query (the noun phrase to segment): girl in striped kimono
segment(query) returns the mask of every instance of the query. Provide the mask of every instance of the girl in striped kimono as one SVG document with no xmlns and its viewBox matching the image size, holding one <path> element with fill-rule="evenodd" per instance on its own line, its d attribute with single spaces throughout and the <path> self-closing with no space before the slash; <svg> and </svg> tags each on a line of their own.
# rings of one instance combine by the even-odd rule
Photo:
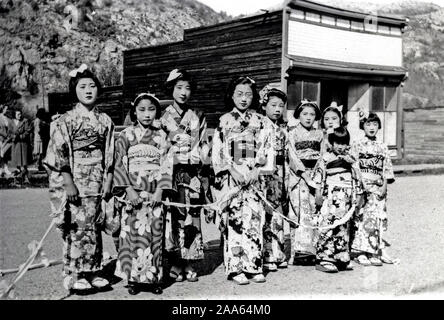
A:
<svg viewBox="0 0 444 320">
<path fill-rule="evenodd" d="M 173 97 L 174 101 L 172 105 L 168 106 L 161 117 L 162 128 L 166 131 L 172 144 L 173 166 L 173 188 L 175 192 L 168 198 L 174 202 L 186 204 L 197 205 L 206 203 L 206 195 L 200 177 L 202 137 L 206 127 L 206 121 L 202 112 L 198 112 L 189 107 L 188 102 L 196 85 L 187 71 L 176 69 L 171 71 L 165 84 L 168 94 Z M 178 282 L 185 280 L 193 282 L 198 280 L 197 275 L 192 266 L 192 262 L 202 260 L 204 256 L 201 228 L 201 208 L 185 208 L 170 206 L 168 210 L 166 224 L 166 249 L 169 253 L 171 264 L 170 277 Z"/>
<path fill-rule="evenodd" d="M 217 182 L 215 187 L 218 191 L 218 200 L 226 199 L 229 204 L 222 210 L 220 227 L 222 231 L 224 244 L 224 258 L 225 270 L 228 278 L 240 285 L 244 285 L 250 282 L 265 282 L 262 265 L 263 261 L 263 229 L 265 221 L 265 211 L 262 201 L 256 192 L 261 188 L 258 179 L 259 169 L 266 164 L 266 138 L 264 127 L 264 117 L 254 111 L 259 99 L 255 83 L 250 77 L 240 77 L 232 81 L 227 89 L 226 104 L 232 110 L 221 117 L 219 125 L 215 132 L 213 140 L 212 160 Z M 231 194 L 230 199 L 225 198 Z"/>
<path fill-rule="evenodd" d="M 318 105 L 314 102 L 304 100 L 297 107 L 294 112 L 294 117 L 300 121 L 293 127 L 289 128 L 287 147 L 289 159 L 290 173 L 288 185 L 289 199 L 289 217 L 301 225 L 291 226 L 291 255 L 289 263 L 291 264 L 295 263 L 300 264 L 312 263 L 316 253 L 316 245 L 318 237 L 318 232 L 314 228 L 317 224 L 318 211 L 315 199 L 316 190 L 320 188 L 320 175 L 316 172 L 322 169 L 322 157 L 324 146 L 324 135 L 322 131 L 314 128 L 314 122 L 320 119 L 321 113 Z"/>
<path fill-rule="evenodd" d="M 50 139 L 44 164 L 49 170 L 49 187 L 52 215 L 56 222 L 57 228 L 61 231 L 63 240 L 63 265 L 64 285 L 66 289 L 71 289 L 78 293 L 94 288 L 101 289 L 108 286 L 109 282 L 98 274 L 102 267 L 102 239 L 101 235 L 104 213 L 100 209 L 101 200 L 110 198 L 111 194 L 114 148 L 114 126 L 110 117 L 95 108 L 95 103 L 101 91 L 100 83 L 93 73 L 87 69 L 86 65 L 82 64 L 79 68 L 70 72 L 69 90 L 71 95 L 77 98 L 78 102 L 73 109 L 67 112 L 51 123 L 50 134 Z"/>
<path fill-rule="evenodd" d="M 139 292 L 142 284 L 148 285 L 153 293 L 158 294 L 162 293 L 163 268 L 164 220 L 164 207 L 161 203 L 163 190 L 171 188 L 172 163 L 167 154 L 169 147 L 166 134 L 160 127 L 159 119 L 161 112 L 159 99 L 148 93 L 142 93 L 135 98 L 129 113 L 134 123 L 121 132 L 116 142 L 116 158 L 114 178 L 114 193 L 125 192 L 123 199 L 128 204 L 122 209 L 121 218 L 121 229 L 119 239 L 119 250 L 115 274 L 128 281 L 128 292 L 133 295 Z"/>
<path fill-rule="evenodd" d="M 285 185 L 288 180 L 287 169 L 285 164 L 286 160 L 286 155 L 285 148 L 288 134 L 286 124 L 282 119 L 285 108 L 287 97 L 285 93 L 278 89 L 272 88 L 267 85 L 259 93 L 261 97 L 261 104 L 262 108 L 265 113 L 264 122 L 264 129 L 269 140 L 270 149 L 267 153 L 270 158 L 268 160 L 271 165 L 271 170 L 260 175 L 261 190 L 266 197 L 268 203 L 265 207 L 266 213 L 264 231 L 264 269 L 270 271 L 275 271 L 279 268 L 286 268 L 288 264 L 284 250 L 284 219 L 278 213 L 288 215 L 288 208 Z"/>
</svg>

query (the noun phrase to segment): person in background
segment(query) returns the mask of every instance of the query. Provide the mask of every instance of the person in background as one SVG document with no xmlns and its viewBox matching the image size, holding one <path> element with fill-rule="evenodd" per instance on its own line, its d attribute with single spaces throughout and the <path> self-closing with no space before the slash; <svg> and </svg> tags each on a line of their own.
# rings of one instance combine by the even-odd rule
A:
<svg viewBox="0 0 444 320">
<path fill-rule="evenodd" d="M 8 166 L 17 168 L 14 175 L 21 180 L 21 183 L 30 183 L 28 167 L 32 163 L 31 139 L 32 129 L 33 131 L 32 123 L 28 119 L 24 118 L 21 110 L 16 110 L 14 113 L 14 119 L 10 123 L 9 131 L 10 131 L 12 141 L 11 154 L 11 159 Z"/>
<path fill-rule="evenodd" d="M 34 159 L 37 163 L 39 171 L 44 171 L 45 169 L 42 164 L 43 159 L 46 153 L 47 146 L 49 138 L 49 124 L 46 120 L 46 114 L 45 109 L 41 108 L 37 110 L 36 117 L 34 121 L 34 136 L 33 155 Z"/>
<path fill-rule="evenodd" d="M 271 156 L 267 161 L 271 162 L 271 172 L 265 172 L 258 177 L 261 185 L 260 189 L 264 194 L 269 204 L 264 206 L 266 211 L 264 230 L 264 262 L 263 269 L 269 271 L 277 271 L 278 268 L 285 268 L 288 266 L 284 249 L 284 220 L 280 214 L 288 215 L 288 206 L 285 187 L 288 177 L 287 175 L 288 169 L 285 164 L 286 160 L 286 154 L 285 150 L 288 133 L 286 123 L 283 119 L 287 97 L 285 93 L 279 89 L 273 88 L 267 85 L 259 92 L 262 111 L 265 113 L 264 122 L 265 131 L 270 142 L 270 149 L 266 156 Z"/>
<path fill-rule="evenodd" d="M 74 293 L 83 294 L 88 292 L 92 289 L 100 290 L 109 287 L 109 282 L 99 273 L 103 268 L 102 260 L 103 256 L 102 229 L 103 213 L 100 209 L 102 199 L 106 201 L 111 198 L 111 191 L 113 178 L 114 152 L 114 124 L 109 116 L 99 111 L 95 106 L 98 96 L 101 92 L 101 85 L 94 73 L 83 63 L 79 68 L 70 72 L 69 91 L 72 98 L 78 101 L 76 105 L 51 123 L 50 132 L 50 138 L 46 156 L 43 163 L 49 169 L 49 188 L 52 216 L 58 229 L 61 233 L 63 242 L 63 284 L 66 289 Z"/>
<path fill-rule="evenodd" d="M 10 158 L 10 151 L 12 143 L 11 138 L 10 131 L 9 133 L 11 119 L 6 116 L 8 109 L 8 105 L 0 105 L 0 176 L 11 175 L 8 166 L 8 161 Z"/>
</svg>

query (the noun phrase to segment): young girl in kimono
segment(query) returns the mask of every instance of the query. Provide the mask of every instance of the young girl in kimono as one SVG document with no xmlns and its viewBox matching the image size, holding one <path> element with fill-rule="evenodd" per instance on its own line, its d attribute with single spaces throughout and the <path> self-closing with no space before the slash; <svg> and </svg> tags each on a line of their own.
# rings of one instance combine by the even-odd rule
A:
<svg viewBox="0 0 444 320">
<path fill-rule="evenodd" d="M 377 114 L 373 113 L 367 114 L 360 112 L 360 129 L 364 131 L 366 137 L 352 143 L 352 152 L 358 157 L 364 191 L 364 197 L 365 201 L 355 220 L 354 238 L 352 244 L 352 250 L 357 256 L 357 262 L 368 267 L 370 265 L 379 266 L 383 265 L 381 259 L 387 263 L 394 263 L 388 257 L 383 254 L 383 247 L 382 233 L 387 229 L 387 214 L 386 210 L 387 190 L 387 183 L 394 183 L 394 174 L 391 159 L 386 144 L 377 140 L 376 136 L 381 126 L 381 121 Z"/>
<path fill-rule="evenodd" d="M 224 243 L 224 258 L 225 270 L 228 278 L 241 285 L 248 284 L 250 279 L 254 282 L 265 282 L 262 265 L 263 261 L 263 228 L 265 221 L 265 210 L 261 200 L 256 192 L 260 187 L 258 180 L 259 169 L 266 164 L 264 117 L 254 111 L 259 102 L 259 98 L 254 81 L 248 77 L 239 77 L 230 82 L 226 96 L 226 106 L 232 110 L 222 116 L 213 138 L 212 161 L 218 183 L 215 187 L 218 191 L 217 200 L 225 199 L 229 204 L 222 210 L 221 219 L 221 226 Z M 232 195 L 226 200 L 227 194 Z"/>
<path fill-rule="evenodd" d="M 114 179 L 114 191 L 124 191 L 127 204 L 122 213 L 118 257 L 115 274 L 128 281 L 128 292 L 132 295 L 137 294 L 141 288 L 141 284 L 149 284 L 153 293 L 162 294 L 163 264 L 164 210 L 161 202 L 163 189 L 171 188 L 172 163 L 167 156 L 168 148 L 166 133 L 161 129 L 159 120 L 161 112 L 160 102 L 156 97 L 148 93 L 142 93 L 137 96 L 132 104 L 130 113 L 133 124 L 121 132 L 116 142 L 116 155 Z"/>
<path fill-rule="evenodd" d="M 289 217 L 301 225 L 290 225 L 291 241 L 291 251 L 290 264 L 303 264 L 312 263 L 316 253 L 317 233 L 316 229 L 310 228 L 317 225 L 316 218 L 318 213 L 315 201 L 315 191 L 320 188 L 320 181 L 313 180 L 320 175 L 315 173 L 322 169 L 322 157 L 324 146 L 324 135 L 322 131 L 314 128 L 315 121 L 320 119 L 321 113 L 319 107 L 315 102 L 304 100 L 297 107 L 294 113 L 294 117 L 299 120 L 296 126 L 289 130 L 287 146 L 289 160 L 290 172 L 288 185 L 290 202 L 289 209 Z"/>
<path fill-rule="evenodd" d="M 103 221 L 100 205 L 102 198 L 109 199 L 112 183 L 114 143 L 113 138 L 114 126 L 110 117 L 95 108 L 95 103 L 101 91 L 100 83 L 94 74 L 84 64 L 77 69 L 70 72 L 69 93 L 78 100 L 74 108 L 51 123 L 49 145 L 44 163 L 50 171 L 49 182 L 52 215 L 56 221 L 56 226 L 62 232 L 63 244 L 63 266 L 64 283 L 65 289 L 71 289 L 78 293 L 93 287 L 100 289 L 110 285 L 107 280 L 99 276 L 98 272 L 102 269 L 102 249 L 101 226 L 99 222 Z"/>
<path fill-rule="evenodd" d="M 201 162 L 201 156 L 200 151 L 202 134 L 206 127 L 206 121 L 202 112 L 198 112 L 189 107 L 188 102 L 196 85 L 187 71 L 176 69 L 171 71 L 165 84 L 167 93 L 173 97 L 174 103 L 167 107 L 161 118 L 162 127 L 167 132 L 172 144 L 173 163 L 173 188 L 175 192 L 169 199 L 174 202 L 196 205 L 206 203 L 205 193 L 199 175 L 199 170 Z M 197 275 L 192 266 L 192 262 L 202 260 L 204 256 L 201 228 L 201 208 L 181 208 L 172 206 L 168 208 L 166 231 L 166 249 L 169 253 L 169 259 L 171 263 L 170 277 L 176 281 L 186 280 L 191 282 L 198 281 Z"/>
<path fill-rule="evenodd" d="M 321 127 L 327 135 L 331 133 L 337 128 L 341 126 L 346 126 L 346 122 L 344 118 L 343 117 L 342 110 L 342 106 L 338 106 L 336 102 L 334 100 L 329 106 L 325 108 L 322 114 L 321 121 Z M 326 139 L 325 143 L 328 143 L 328 139 Z"/>
<path fill-rule="evenodd" d="M 268 202 L 274 207 L 265 206 L 266 214 L 265 218 L 264 235 L 264 270 L 275 271 L 279 268 L 286 268 L 288 264 L 286 260 L 286 256 L 284 252 L 284 220 L 277 212 L 288 215 L 288 207 L 286 202 L 285 184 L 288 179 L 285 166 L 286 154 L 285 149 L 287 137 L 287 131 L 286 124 L 283 120 L 283 115 L 287 98 L 286 94 L 280 90 L 266 86 L 258 93 L 261 97 L 261 105 L 266 117 L 264 117 L 264 128 L 270 143 L 270 149 L 272 157 L 271 161 L 272 165 L 272 171 L 260 175 L 260 189 L 266 197 Z"/>
<path fill-rule="evenodd" d="M 360 169 L 357 163 L 350 154 L 350 136 L 346 128 L 340 127 L 336 127 L 328 136 L 330 148 L 323 153 L 324 170 L 322 173 L 322 188 L 317 190 L 317 199 L 322 202 L 321 204 L 319 224 L 323 227 L 330 226 L 343 219 L 342 223 L 331 229 L 326 229 L 320 230 L 316 250 L 316 270 L 333 273 L 344 270 L 351 270 L 350 261 L 350 239 L 349 222 L 352 217 L 358 201 L 357 198 L 360 191 L 360 182 L 356 178 L 358 175 L 352 172 Z"/>
</svg>

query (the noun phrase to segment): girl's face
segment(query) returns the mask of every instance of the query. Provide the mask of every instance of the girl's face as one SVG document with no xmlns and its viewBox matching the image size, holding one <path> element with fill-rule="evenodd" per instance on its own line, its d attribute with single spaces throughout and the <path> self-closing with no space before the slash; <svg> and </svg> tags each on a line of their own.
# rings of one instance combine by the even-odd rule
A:
<svg viewBox="0 0 444 320">
<path fill-rule="evenodd" d="M 239 111 L 243 112 L 245 111 L 251 106 L 253 98 L 253 92 L 250 85 L 248 84 L 240 84 L 238 85 L 237 85 L 233 93 L 232 98 L 235 106 Z"/>
<path fill-rule="evenodd" d="M 76 87 L 76 92 L 79 102 L 85 106 L 89 106 L 94 105 L 97 99 L 98 91 L 96 84 L 93 79 L 89 78 L 83 78 L 81 79 L 80 79 Z"/>
<path fill-rule="evenodd" d="M 323 119 L 324 127 L 326 128 L 327 132 L 333 132 L 333 129 L 338 128 L 340 125 L 340 118 L 336 112 L 332 111 L 327 111 L 324 115 Z"/>
<path fill-rule="evenodd" d="M 299 118 L 300 122 L 304 127 L 308 129 L 312 128 L 316 118 L 316 110 L 313 108 L 315 107 L 307 106 L 305 107 L 303 107 L 303 109 L 300 113 Z"/>
<path fill-rule="evenodd" d="M 285 104 L 281 99 L 275 96 L 271 96 L 268 101 L 267 105 L 263 107 L 265 111 L 268 118 L 274 121 L 280 119 L 283 115 Z"/>
<path fill-rule="evenodd" d="M 22 120 L 22 112 L 20 111 L 16 111 L 15 114 L 15 119 L 20 120 L 18 121 Z"/>
<path fill-rule="evenodd" d="M 374 121 L 370 121 L 372 122 L 365 122 L 363 128 L 364 128 L 364 132 L 367 137 L 371 138 L 375 137 L 379 130 L 379 126 L 378 122 Z"/>
<path fill-rule="evenodd" d="M 173 99 L 180 105 L 182 105 L 186 103 L 189 99 L 191 95 L 191 86 L 189 82 L 187 81 L 186 81 L 181 80 L 177 81 L 173 89 Z"/>
<path fill-rule="evenodd" d="M 140 101 L 139 102 L 135 108 L 135 112 L 137 120 L 145 127 L 146 127 L 150 126 L 153 122 L 155 118 L 156 114 L 156 106 L 148 99 L 144 99 Z"/>
<path fill-rule="evenodd" d="M 346 144 L 342 144 L 335 142 L 334 142 L 332 146 L 333 152 L 336 154 L 341 155 L 345 154 L 349 146 Z"/>
</svg>

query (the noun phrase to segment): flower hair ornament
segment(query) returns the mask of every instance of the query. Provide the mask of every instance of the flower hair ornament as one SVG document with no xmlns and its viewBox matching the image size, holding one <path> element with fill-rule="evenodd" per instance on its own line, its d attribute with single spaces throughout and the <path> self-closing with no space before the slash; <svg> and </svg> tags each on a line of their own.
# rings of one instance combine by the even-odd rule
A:
<svg viewBox="0 0 444 320">
<path fill-rule="evenodd" d="M 175 80 L 182 76 L 182 73 L 179 72 L 179 69 L 175 69 L 171 71 L 166 81 L 166 82 L 170 82 Z"/>
<path fill-rule="evenodd" d="M 362 122 L 366 120 L 366 118 L 367 120 L 369 116 L 369 112 L 361 109 L 358 114 L 359 116 L 359 121 Z"/>
<path fill-rule="evenodd" d="M 266 105 L 268 102 L 269 98 L 268 94 L 272 88 L 267 84 L 259 93 L 260 98 L 259 103 L 262 105 Z"/>
<path fill-rule="evenodd" d="M 77 75 L 82 73 L 86 71 L 88 68 L 89 67 L 85 64 L 81 64 L 80 67 L 69 72 L 69 76 L 73 78 L 77 77 Z"/>
<path fill-rule="evenodd" d="M 343 105 L 338 106 L 338 105 L 336 101 L 332 101 L 330 105 L 329 106 L 325 108 L 324 113 L 324 114 L 328 111 L 332 109 L 334 109 L 338 111 L 342 119 L 343 115 Z"/>
<path fill-rule="evenodd" d="M 254 81 L 256 80 L 254 80 L 251 78 L 247 76 L 245 78 L 251 82 L 253 84 L 257 83 Z"/>
</svg>

